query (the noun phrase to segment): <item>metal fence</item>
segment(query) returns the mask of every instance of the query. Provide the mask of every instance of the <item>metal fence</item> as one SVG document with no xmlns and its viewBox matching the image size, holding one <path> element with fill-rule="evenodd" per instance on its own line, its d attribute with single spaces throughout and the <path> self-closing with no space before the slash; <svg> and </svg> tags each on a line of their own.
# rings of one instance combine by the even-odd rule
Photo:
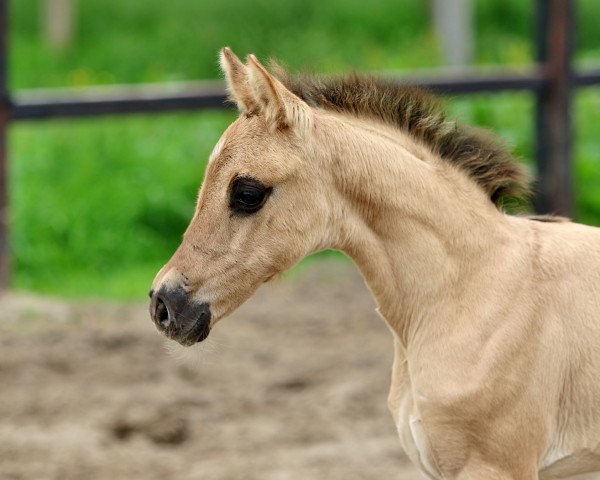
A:
<svg viewBox="0 0 600 480">
<path fill-rule="evenodd" d="M 576 0 L 536 0 L 535 26 L 536 64 L 525 71 L 516 72 L 502 71 L 484 74 L 476 70 L 463 70 L 458 74 L 443 74 L 425 78 L 415 77 L 398 79 L 399 82 L 419 85 L 440 93 L 466 94 L 503 91 L 529 91 L 535 96 L 536 148 L 535 157 L 538 171 L 539 187 L 535 203 L 537 211 L 570 215 L 572 210 L 571 147 L 572 130 L 571 117 L 571 99 L 574 88 L 600 84 L 600 69 L 584 72 L 576 72 L 571 65 L 574 41 L 574 12 Z M 7 59 L 9 39 L 8 22 L 9 0 L 0 0 L 0 289 L 9 286 L 10 259 L 8 213 L 7 144 L 7 131 L 11 122 L 43 119 L 217 108 L 224 108 L 225 91 L 223 84 L 212 82 L 195 82 L 180 85 L 175 91 L 156 86 L 93 88 L 75 93 L 68 90 L 24 91 L 12 95 L 7 86 Z"/>
</svg>

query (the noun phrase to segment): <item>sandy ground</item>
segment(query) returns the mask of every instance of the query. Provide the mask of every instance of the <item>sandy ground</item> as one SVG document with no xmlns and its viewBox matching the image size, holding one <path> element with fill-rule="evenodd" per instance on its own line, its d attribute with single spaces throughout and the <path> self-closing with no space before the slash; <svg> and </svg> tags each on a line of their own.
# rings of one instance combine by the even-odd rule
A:
<svg viewBox="0 0 600 480">
<path fill-rule="evenodd" d="M 13 293 L 0 299 L 0 479 L 205 479 L 209 480 L 422 479 L 403 454 L 386 403 L 392 357 L 391 337 L 384 323 L 376 316 L 372 300 L 353 267 L 337 263 L 329 266 L 314 265 L 292 279 L 282 279 L 262 288 L 254 298 L 214 329 L 206 343 L 186 350 L 160 337 L 150 322 L 146 304 L 69 303 Z"/>
<path fill-rule="evenodd" d="M 148 317 L 146 304 L 67 303 L 27 295 L 7 294 L 0 301 L 0 479 L 110 479 L 304 480 L 423 479 L 403 454 L 386 403 L 392 357 L 391 335 L 374 311 L 374 304 L 353 267 L 337 263 L 313 265 L 291 280 L 280 280 L 262 289 L 252 300 L 214 329 L 206 343 L 190 349 L 178 347 L 159 336 Z"/>
</svg>

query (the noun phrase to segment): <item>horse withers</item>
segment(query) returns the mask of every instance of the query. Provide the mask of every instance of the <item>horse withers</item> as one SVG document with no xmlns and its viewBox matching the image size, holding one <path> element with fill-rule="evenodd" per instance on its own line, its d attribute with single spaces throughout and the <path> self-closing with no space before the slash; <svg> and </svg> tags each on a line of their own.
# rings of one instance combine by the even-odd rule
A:
<svg viewBox="0 0 600 480">
<path fill-rule="evenodd" d="M 262 284 L 313 252 L 329 248 L 343 251 L 356 262 L 378 305 L 378 310 L 392 331 L 395 353 L 388 403 L 406 454 L 432 479 L 518 479 L 559 478 L 600 469 L 600 229 L 551 218 L 530 218 L 508 215 L 501 209 L 505 199 L 527 195 L 527 174 L 505 149 L 488 134 L 448 121 L 431 96 L 388 80 L 359 75 L 326 79 L 289 77 L 282 69 L 271 75 L 251 54 L 244 65 L 227 47 L 221 51 L 221 63 L 231 97 L 242 114 L 223 134 L 210 157 L 194 216 L 177 251 L 157 275 L 152 286 L 150 312 L 159 331 L 186 346 L 205 339 L 214 325 L 245 301 Z"/>
</svg>

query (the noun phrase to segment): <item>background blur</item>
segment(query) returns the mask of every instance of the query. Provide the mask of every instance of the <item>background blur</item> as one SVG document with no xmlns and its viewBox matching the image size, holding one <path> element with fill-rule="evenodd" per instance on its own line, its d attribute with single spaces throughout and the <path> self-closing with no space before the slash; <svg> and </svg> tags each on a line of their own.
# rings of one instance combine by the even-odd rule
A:
<svg viewBox="0 0 600 480">
<path fill-rule="evenodd" d="M 208 155 L 224 128 L 235 118 L 235 112 L 209 112 L 30 123 L 13 125 L 10 137 L 10 172 L 12 240 L 15 272 L 13 284 L 16 288 L 69 296 L 136 298 L 144 295 L 155 272 L 168 259 L 190 219 Z M 75 3 L 71 39 L 57 46 L 46 33 L 42 0 L 11 1 L 10 84 L 13 90 L 24 88 L 70 87 L 219 78 L 217 50 L 227 44 L 240 55 L 253 52 L 261 58 L 275 57 L 293 71 L 336 72 L 363 70 L 388 72 L 440 66 L 445 62 L 432 22 L 430 3 L 422 0 L 372 1 L 367 8 L 362 0 L 260 0 L 251 2 L 239 0 L 143 0 L 81 0 Z M 478 65 L 525 65 L 533 62 L 533 1 L 517 0 L 474 0 L 473 62 Z M 447 103 L 451 114 L 464 122 L 488 127 L 504 138 L 524 162 L 532 159 L 533 133 L 532 95 L 523 92 L 450 98 Z M 585 88 L 575 95 L 575 145 L 576 218 L 583 222 L 600 225 L 600 88 Z M 600 59 L 600 10 L 597 0 L 577 0 L 576 65 L 597 64 Z"/>
<path fill-rule="evenodd" d="M 13 290 L 0 294 L 0 479 L 113 480 L 117 479 L 238 480 L 415 480 L 423 478 L 403 454 L 386 402 L 393 353 L 390 335 L 356 269 L 338 255 L 320 255 L 283 281 L 271 282 L 229 318 L 220 323 L 205 342 L 184 351 L 157 334 L 147 315 L 146 294 L 154 275 L 176 248 L 192 213 L 208 155 L 224 129 L 237 115 L 232 110 L 193 113 L 13 123 L 9 139 L 11 242 L 14 263 Z M 304 70 L 323 73 L 359 70 L 409 74 L 417 69 L 444 66 L 448 61 L 432 20 L 431 2 L 422 0 L 75 0 L 72 28 L 61 28 L 61 14 L 43 8 L 50 0 L 12 0 L 10 7 L 10 90 L 59 87 L 79 89 L 100 85 L 218 79 L 217 51 L 226 44 L 241 56 L 253 52 L 263 60 L 274 56 L 294 72 Z M 533 0 L 475 0 L 471 62 L 476 65 L 523 66 L 533 63 Z M 580 89 L 573 98 L 576 220 L 600 226 L 600 87 Z M 533 156 L 533 96 L 524 92 L 447 98 L 449 113 L 465 123 L 486 126 L 501 136 L 527 164 Z M 576 65 L 600 66 L 600 1 L 577 0 Z M 52 0 L 53 5 L 66 5 L 69 0 Z"/>
</svg>

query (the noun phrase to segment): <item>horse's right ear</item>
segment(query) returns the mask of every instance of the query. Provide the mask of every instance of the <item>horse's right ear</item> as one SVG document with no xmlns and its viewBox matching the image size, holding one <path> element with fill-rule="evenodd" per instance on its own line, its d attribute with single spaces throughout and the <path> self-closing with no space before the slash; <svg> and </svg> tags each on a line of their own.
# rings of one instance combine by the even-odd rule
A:
<svg viewBox="0 0 600 480">
<path fill-rule="evenodd" d="M 220 52 L 220 65 L 225 77 L 230 100 L 234 102 L 242 112 L 249 112 L 255 110 L 257 105 L 248 82 L 248 75 L 247 68 L 232 51 L 229 47 L 224 47 Z"/>
</svg>

